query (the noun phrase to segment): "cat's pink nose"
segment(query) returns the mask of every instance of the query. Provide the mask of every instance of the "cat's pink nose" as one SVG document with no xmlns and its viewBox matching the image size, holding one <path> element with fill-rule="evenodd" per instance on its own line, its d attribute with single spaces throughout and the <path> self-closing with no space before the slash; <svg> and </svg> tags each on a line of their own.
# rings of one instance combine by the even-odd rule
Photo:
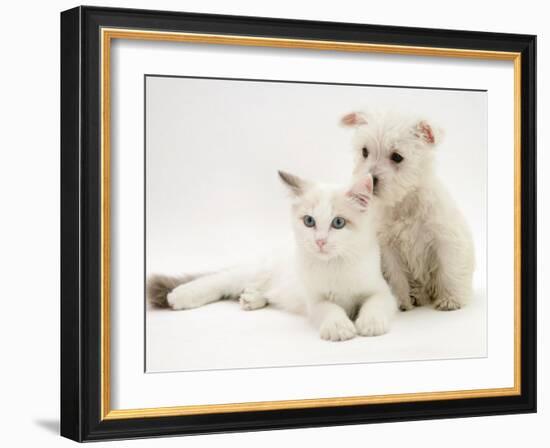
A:
<svg viewBox="0 0 550 448">
<path fill-rule="evenodd" d="M 315 241 L 320 250 L 324 249 L 323 248 L 326 244 L 326 239 L 316 239 Z"/>
</svg>

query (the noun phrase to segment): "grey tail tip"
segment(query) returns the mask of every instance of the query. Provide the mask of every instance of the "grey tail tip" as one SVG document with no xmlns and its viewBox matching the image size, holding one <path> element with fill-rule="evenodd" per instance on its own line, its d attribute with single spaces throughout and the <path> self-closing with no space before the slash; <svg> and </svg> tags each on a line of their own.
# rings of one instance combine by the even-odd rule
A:
<svg viewBox="0 0 550 448">
<path fill-rule="evenodd" d="M 194 275 L 189 275 L 173 276 L 158 274 L 153 274 L 148 278 L 146 286 L 146 293 L 148 301 L 155 307 L 160 308 L 168 308 L 169 306 L 167 299 L 167 295 L 178 286 L 190 282 L 197 277 Z"/>
</svg>

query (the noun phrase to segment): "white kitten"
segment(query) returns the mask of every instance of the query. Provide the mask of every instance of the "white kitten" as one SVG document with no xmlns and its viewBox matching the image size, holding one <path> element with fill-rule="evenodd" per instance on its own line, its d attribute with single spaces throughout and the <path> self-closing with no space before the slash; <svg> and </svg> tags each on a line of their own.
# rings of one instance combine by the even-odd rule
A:
<svg viewBox="0 0 550 448">
<path fill-rule="evenodd" d="M 397 309 L 397 302 L 382 275 L 380 264 L 380 252 L 376 236 L 377 228 L 376 200 L 372 198 L 373 180 L 371 175 L 363 176 L 349 189 L 310 182 L 280 171 L 280 177 L 291 193 L 292 225 L 295 238 L 295 247 L 286 253 L 269 258 L 253 265 L 231 269 L 197 278 L 175 287 L 166 297 L 167 304 L 174 309 L 190 309 L 225 298 L 239 298 L 243 310 L 253 310 L 271 304 L 286 310 L 307 314 L 323 339 L 338 341 L 353 338 L 356 334 L 375 337 L 388 331 L 391 319 Z M 168 279 L 156 277 L 150 280 L 149 291 L 157 294 L 156 303 L 163 303 L 158 298 L 171 286 L 179 283 L 177 279 L 170 284 L 162 281 Z"/>
<path fill-rule="evenodd" d="M 379 235 L 381 247 L 384 274 L 398 299 L 401 310 L 409 310 L 415 305 L 433 304 L 439 310 L 455 310 L 464 305 L 471 297 L 474 266 L 474 247 L 470 231 L 464 218 L 436 175 L 433 164 L 434 151 L 441 138 L 441 131 L 424 120 L 415 120 L 391 114 L 370 114 L 357 112 L 343 116 L 342 124 L 356 128 L 353 145 L 356 156 L 354 176 L 361 179 L 367 173 L 373 174 L 375 183 L 374 194 L 384 205 Z"/>
</svg>

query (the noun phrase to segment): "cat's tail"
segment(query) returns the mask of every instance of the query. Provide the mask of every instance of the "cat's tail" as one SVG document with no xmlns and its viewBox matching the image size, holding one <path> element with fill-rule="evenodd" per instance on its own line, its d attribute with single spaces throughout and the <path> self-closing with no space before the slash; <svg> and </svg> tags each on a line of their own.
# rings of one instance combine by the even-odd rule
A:
<svg viewBox="0 0 550 448">
<path fill-rule="evenodd" d="M 178 286 L 194 280 L 203 275 L 197 274 L 189 274 L 177 276 L 171 276 L 158 274 L 154 274 L 148 278 L 146 286 L 146 294 L 149 301 L 153 306 L 160 308 L 165 308 L 169 307 L 167 300 L 167 295 Z"/>
</svg>

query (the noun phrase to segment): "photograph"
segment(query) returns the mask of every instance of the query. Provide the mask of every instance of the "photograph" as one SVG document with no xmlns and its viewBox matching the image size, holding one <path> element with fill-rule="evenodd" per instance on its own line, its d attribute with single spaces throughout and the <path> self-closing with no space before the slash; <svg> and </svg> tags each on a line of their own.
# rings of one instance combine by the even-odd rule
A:
<svg viewBox="0 0 550 448">
<path fill-rule="evenodd" d="M 145 177 L 146 373 L 156 372 L 298 366 L 486 357 L 487 353 L 486 239 L 487 225 L 487 91 L 476 90 L 295 82 L 287 80 L 225 79 L 148 74 L 144 75 Z"/>
</svg>

